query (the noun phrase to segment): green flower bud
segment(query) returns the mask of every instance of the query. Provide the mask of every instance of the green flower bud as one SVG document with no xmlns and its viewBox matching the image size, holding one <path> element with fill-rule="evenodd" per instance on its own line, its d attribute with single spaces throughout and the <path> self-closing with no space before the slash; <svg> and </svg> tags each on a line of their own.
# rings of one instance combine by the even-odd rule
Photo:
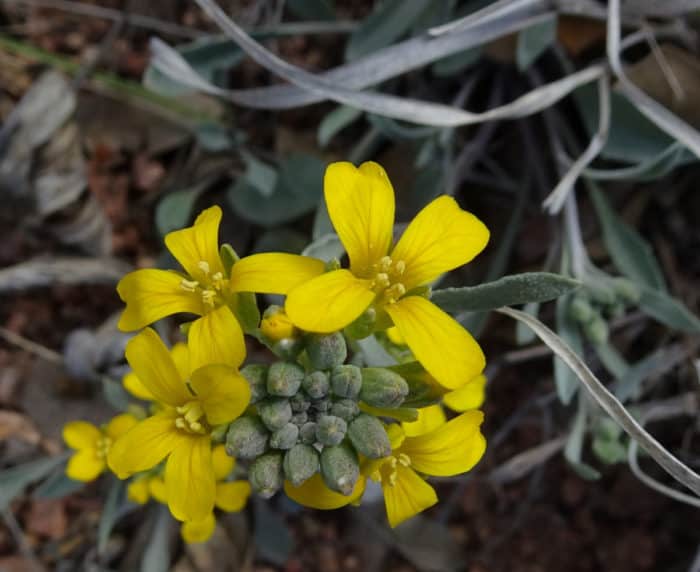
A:
<svg viewBox="0 0 700 572">
<path fill-rule="evenodd" d="M 290 398 L 290 402 L 292 409 L 293 413 L 305 412 L 310 408 L 311 404 L 310 400 L 303 393 L 299 392 Z"/>
<path fill-rule="evenodd" d="M 325 447 L 321 453 L 321 474 L 326 485 L 329 488 L 346 496 L 351 494 L 359 477 L 359 466 L 357 454 L 348 444 L 343 444 L 339 445 Z"/>
<path fill-rule="evenodd" d="M 331 415 L 339 417 L 348 422 L 355 418 L 359 412 L 359 408 L 356 401 L 348 399 L 341 399 L 332 404 L 330 411 Z"/>
<path fill-rule="evenodd" d="M 248 381 L 251 391 L 251 405 L 265 398 L 267 394 L 267 380 L 268 366 L 257 364 L 251 364 L 243 367 L 240 371 L 241 375 Z"/>
<path fill-rule="evenodd" d="M 359 453 L 371 459 L 376 459 L 385 457 L 391 454 L 391 447 L 389 438 L 383 425 L 377 418 L 366 414 L 361 414 L 349 424 L 347 434 L 352 444 Z"/>
<path fill-rule="evenodd" d="M 598 313 L 591 320 L 582 327 L 586 336 L 593 344 L 600 345 L 605 344 L 608 339 L 609 330 L 606 322 Z"/>
<path fill-rule="evenodd" d="M 281 398 L 268 398 L 258 404 L 258 412 L 265 426 L 272 431 L 279 429 L 289 423 L 293 415 L 289 400 Z"/>
<path fill-rule="evenodd" d="M 265 427 L 259 418 L 251 416 L 244 416 L 235 420 L 229 427 L 226 439 L 226 450 L 229 455 L 241 459 L 252 459 L 258 457 L 267 450 L 269 434 Z"/>
<path fill-rule="evenodd" d="M 285 476 L 294 486 L 298 486 L 315 474 L 319 470 L 320 464 L 319 455 L 317 451 L 313 446 L 306 444 L 296 444 L 285 454 L 283 462 L 283 468 Z"/>
<path fill-rule="evenodd" d="M 362 374 L 360 368 L 353 365 L 348 364 L 336 366 L 332 371 L 331 376 L 331 389 L 334 394 L 339 397 L 355 399 L 359 394 L 362 386 Z"/>
<path fill-rule="evenodd" d="M 316 442 L 316 432 L 317 424 L 314 422 L 307 422 L 300 427 L 299 439 L 302 443 L 311 445 Z"/>
<path fill-rule="evenodd" d="M 305 412 L 294 413 L 291 419 L 291 423 L 293 423 L 296 425 L 300 426 L 304 424 L 308 421 L 308 414 Z"/>
<path fill-rule="evenodd" d="M 274 343 L 271 348 L 274 354 L 282 359 L 289 361 L 295 360 L 304 348 L 303 341 L 299 338 L 284 338 Z"/>
<path fill-rule="evenodd" d="M 569 305 L 569 315 L 575 320 L 580 323 L 586 323 L 591 320 L 594 314 L 594 310 L 589 302 L 586 298 L 579 297 L 575 297 Z"/>
<path fill-rule="evenodd" d="M 624 302 L 631 304 L 637 304 L 639 301 L 641 296 L 641 292 L 638 286 L 630 280 L 625 278 L 614 278 L 613 281 L 615 291 Z"/>
<path fill-rule="evenodd" d="M 375 329 L 377 318 L 377 313 L 374 308 L 370 307 L 353 322 L 345 328 L 345 331 L 350 338 L 357 339 L 363 339 L 370 335 Z"/>
<path fill-rule="evenodd" d="M 408 383 L 396 372 L 382 368 L 364 368 L 362 371 L 362 385 L 360 393 L 360 399 L 371 406 L 395 408 L 400 406 L 408 395 L 409 391 Z"/>
<path fill-rule="evenodd" d="M 593 300 L 601 305 L 610 305 L 614 303 L 616 299 L 616 295 L 611 283 L 608 287 L 608 280 L 602 283 L 598 282 L 594 284 L 589 283 L 584 286 Z"/>
<path fill-rule="evenodd" d="M 605 308 L 605 315 L 610 318 L 619 318 L 625 315 L 625 304 L 619 300 L 614 304 Z"/>
<path fill-rule="evenodd" d="M 330 383 L 328 374 L 322 371 L 315 371 L 307 375 L 306 375 L 302 383 L 304 391 L 313 399 L 319 399 L 324 397 L 328 394 Z"/>
<path fill-rule="evenodd" d="M 321 400 L 316 400 L 312 402 L 312 408 L 319 413 L 324 413 L 329 411 L 332 405 L 331 399 L 319 399 Z"/>
<path fill-rule="evenodd" d="M 270 498 L 281 488 L 283 483 L 282 466 L 283 457 L 281 453 L 274 452 L 266 454 L 257 458 L 251 465 L 249 471 L 249 481 L 254 492 L 265 498 Z"/>
<path fill-rule="evenodd" d="M 288 423 L 288 424 L 273 432 L 270 437 L 270 446 L 275 449 L 280 449 L 285 450 L 289 449 L 295 445 L 297 441 L 299 433 L 299 429 L 298 426 L 292 423 Z"/>
<path fill-rule="evenodd" d="M 297 393 L 305 376 L 304 370 L 299 365 L 289 362 L 276 362 L 269 367 L 267 381 L 267 392 L 271 395 L 290 397 Z"/>
<path fill-rule="evenodd" d="M 310 335 L 306 342 L 306 348 L 309 359 L 315 370 L 327 370 L 343 363 L 347 356 L 347 348 L 345 340 L 342 333 L 337 332 L 329 335 Z"/>
<path fill-rule="evenodd" d="M 344 439 L 347 429 L 347 425 L 346 421 L 339 417 L 331 415 L 323 415 L 318 420 L 316 426 L 316 438 L 319 443 L 327 446 L 338 445 Z"/>
</svg>

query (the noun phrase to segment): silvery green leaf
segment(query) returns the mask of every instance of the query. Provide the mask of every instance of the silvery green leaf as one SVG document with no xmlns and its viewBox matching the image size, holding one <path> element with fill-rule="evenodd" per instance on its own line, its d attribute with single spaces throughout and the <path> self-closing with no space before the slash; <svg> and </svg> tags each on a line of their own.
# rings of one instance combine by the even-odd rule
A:
<svg viewBox="0 0 700 572">
<path fill-rule="evenodd" d="M 63 454 L 57 456 L 41 458 L 31 462 L 0 471 L 0 511 L 6 510 L 14 498 L 23 492 L 28 485 L 45 477 L 57 466 L 65 462 L 69 454 Z"/>
<path fill-rule="evenodd" d="M 164 196 L 159 202 L 156 208 L 155 219 L 156 227 L 161 235 L 161 237 L 172 231 L 185 227 L 191 219 L 192 211 L 197 200 L 208 186 L 209 181 L 199 183 L 190 188 L 172 192 Z"/>
<path fill-rule="evenodd" d="M 160 504 L 154 507 L 153 523 L 150 540 L 147 544 L 141 561 L 140 572 L 167 572 L 170 570 L 171 552 L 171 545 L 170 547 L 171 536 L 170 532 L 175 522 L 171 516 L 167 507 Z"/>
<path fill-rule="evenodd" d="M 655 290 L 665 291 L 666 287 L 662 272 L 648 243 L 631 227 L 617 215 L 605 196 L 599 189 L 590 186 L 590 194 L 601 224 L 605 245 L 615 265 L 624 275 L 641 285 L 646 285 Z"/>
<path fill-rule="evenodd" d="M 272 196 L 277 185 L 278 175 L 276 170 L 247 151 L 242 151 L 241 155 L 246 164 L 245 180 L 248 184 L 259 192 L 263 197 L 268 198 Z"/>
<path fill-rule="evenodd" d="M 97 549 L 99 554 L 104 553 L 111 532 L 118 519 L 122 514 L 122 509 L 125 503 L 125 483 L 113 477 L 111 486 L 107 494 L 98 526 L 97 535 Z"/>
<path fill-rule="evenodd" d="M 254 532 L 255 546 L 259 556 L 264 559 L 281 566 L 286 564 L 294 546 L 294 541 L 286 524 L 281 515 L 275 512 L 270 508 L 268 503 L 259 498 L 254 498 L 253 502 L 255 527 Z"/>
<path fill-rule="evenodd" d="M 320 237 L 312 242 L 302 251 L 301 255 L 317 258 L 322 260 L 328 262 L 334 259 L 340 259 L 345 252 L 344 247 L 336 233 L 331 233 Z"/>
<path fill-rule="evenodd" d="M 409 2 L 402 0 L 385 0 L 376 5 L 376 9 L 366 18 L 358 29 L 352 34 L 346 47 L 345 54 L 347 60 L 355 60 L 362 56 L 368 55 L 392 43 L 410 30 L 411 26 L 430 4 L 430 0 L 413 0 Z"/>
<path fill-rule="evenodd" d="M 695 334 L 700 333 L 700 319 L 689 311 L 682 303 L 664 292 L 645 287 L 641 289 L 641 298 L 639 302 L 639 308 L 644 312 L 655 319 L 671 328 L 686 332 Z"/>
<path fill-rule="evenodd" d="M 583 342 L 580 330 L 577 323 L 571 317 L 568 310 L 571 297 L 567 296 L 558 299 L 556 305 L 556 312 L 555 317 L 557 334 L 573 348 L 577 355 L 583 354 Z M 564 363 L 560 358 L 555 355 L 553 359 L 554 367 L 554 379 L 558 397 L 563 404 L 569 404 L 576 393 L 579 385 L 575 372 Z"/>
<path fill-rule="evenodd" d="M 434 291 L 430 299 L 445 311 L 455 313 L 459 312 L 492 310 L 500 307 L 533 302 L 546 302 L 557 298 L 578 288 L 581 284 L 575 280 L 562 275 L 544 272 L 534 272 L 507 276 L 495 281 L 472 287 L 449 288 Z"/>
<path fill-rule="evenodd" d="M 334 0 L 287 0 L 285 6 L 289 11 L 302 20 L 333 20 L 335 17 L 335 4 Z"/>
<path fill-rule="evenodd" d="M 579 476 L 587 480 L 597 480 L 601 475 L 597 470 L 582 461 L 582 453 L 583 445 L 587 430 L 587 407 L 585 395 L 579 394 L 578 409 L 564 449 L 564 455 L 566 459 Z"/>
<path fill-rule="evenodd" d="M 549 18 L 524 29 L 518 34 L 518 38 L 516 52 L 516 62 L 519 70 L 524 71 L 556 40 L 557 28 L 557 17 L 553 15 Z"/>
<path fill-rule="evenodd" d="M 71 479 L 66 475 L 64 466 L 60 466 L 53 470 L 52 474 L 32 491 L 32 496 L 36 498 L 49 499 L 59 499 L 71 494 L 83 487 L 85 483 Z"/>
</svg>

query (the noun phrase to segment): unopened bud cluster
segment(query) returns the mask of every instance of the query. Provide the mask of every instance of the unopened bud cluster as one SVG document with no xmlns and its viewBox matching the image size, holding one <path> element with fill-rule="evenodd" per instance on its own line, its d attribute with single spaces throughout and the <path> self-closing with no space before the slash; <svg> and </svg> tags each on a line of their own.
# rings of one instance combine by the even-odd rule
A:
<svg viewBox="0 0 700 572">
<path fill-rule="evenodd" d="M 569 314 L 580 326 L 585 336 L 594 344 L 599 345 L 607 342 L 609 332 L 607 319 L 618 317 L 625 314 L 625 307 L 639 303 L 640 292 L 637 286 L 630 280 L 622 278 L 599 277 L 594 282 L 586 283 L 582 289 L 574 295 L 569 306 Z"/>
<path fill-rule="evenodd" d="M 347 495 L 351 494 L 360 474 L 359 455 L 373 460 L 391 455 L 391 444 L 381 419 L 362 411 L 360 404 L 383 409 L 400 407 L 409 393 L 409 384 L 398 374 L 385 368 L 362 368 L 346 362 L 348 351 L 342 332 L 327 335 L 312 335 L 294 341 L 298 346 L 297 361 L 279 361 L 269 366 L 248 364 L 240 371 L 251 386 L 252 398 L 250 412 L 230 424 L 226 439 L 227 452 L 238 459 L 250 462 L 249 479 L 253 490 L 263 497 L 270 497 L 281 488 L 285 479 L 297 487 L 319 471 L 327 486 L 334 491 Z"/>
</svg>

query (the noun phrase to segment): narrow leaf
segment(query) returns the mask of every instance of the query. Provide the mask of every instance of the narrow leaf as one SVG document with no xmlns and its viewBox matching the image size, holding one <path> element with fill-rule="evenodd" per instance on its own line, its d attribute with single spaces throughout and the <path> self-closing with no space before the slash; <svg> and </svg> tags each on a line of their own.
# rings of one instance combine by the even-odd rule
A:
<svg viewBox="0 0 700 572">
<path fill-rule="evenodd" d="M 324 117 L 319 126 L 317 135 L 317 139 L 320 147 L 326 147 L 336 134 L 355 121 L 362 115 L 362 111 L 352 107 L 341 105 L 330 112 Z"/>
<path fill-rule="evenodd" d="M 665 291 L 666 287 L 662 272 L 648 243 L 631 227 L 617 215 L 604 194 L 595 188 L 590 187 L 590 194 L 601 224 L 604 243 L 616 267 L 625 275 L 632 280 L 648 286 L 653 289 Z"/>
<path fill-rule="evenodd" d="M 495 281 L 472 287 L 450 288 L 434 291 L 431 300 L 445 311 L 454 313 L 459 312 L 492 310 L 500 307 L 535 302 L 544 302 L 552 300 L 574 290 L 580 286 L 580 282 L 564 276 L 552 273 L 540 272 L 535 272 L 507 276 Z"/>
<path fill-rule="evenodd" d="M 524 71 L 553 43 L 556 38 L 557 28 L 557 19 L 555 15 L 545 20 L 537 23 L 521 31 L 518 35 L 518 41 L 516 51 L 516 61 L 520 71 Z"/>
<path fill-rule="evenodd" d="M 580 331 L 576 322 L 572 320 L 569 314 L 568 309 L 570 301 L 570 297 L 566 296 L 558 299 L 556 305 L 556 328 L 559 336 L 569 344 L 579 356 L 583 351 L 583 343 Z M 576 393 L 579 386 L 576 374 L 565 362 L 555 355 L 553 359 L 554 369 L 554 377 L 557 394 L 560 401 L 564 404 L 569 404 Z"/>
<path fill-rule="evenodd" d="M 104 553 L 111 532 L 121 513 L 120 509 L 123 505 L 124 501 L 124 493 L 125 487 L 123 481 L 114 478 L 107 495 L 98 526 L 97 535 L 97 549 L 99 554 Z"/>
<path fill-rule="evenodd" d="M 302 251 L 302 255 L 317 258 L 322 260 L 328 262 L 334 259 L 340 259 L 343 255 L 345 250 L 337 234 L 333 233 L 322 236 L 311 243 Z"/>
<path fill-rule="evenodd" d="M 642 288 L 639 306 L 642 311 L 662 323 L 670 327 L 684 332 L 696 334 L 700 332 L 700 319 L 689 311 L 681 302 L 668 295 L 663 292 L 647 288 Z"/>
<path fill-rule="evenodd" d="M 34 482 L 41 479 L 46 476 L 58 465 L 65 462 L 69 455 L 65 454 L 52 457 L 41 458 L 35 461 L 13 467 L 0 472 L 0 511 L 6 510 L 14 498 L 23 492 L 25 488 Z"/>
</svg>

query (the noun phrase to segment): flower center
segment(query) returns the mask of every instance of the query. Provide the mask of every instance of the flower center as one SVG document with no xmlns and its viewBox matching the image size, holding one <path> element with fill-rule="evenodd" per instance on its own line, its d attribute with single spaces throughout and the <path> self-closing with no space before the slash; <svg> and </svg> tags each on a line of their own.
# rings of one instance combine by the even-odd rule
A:
<svg viewBox="0 0 700 572">
<path fill-rule="evenodd" d="M 388 484 L 390 487 L 395 485 L 398 477 L 397 472 L 397 467 L 400 465 L 406 467 L 410 467 L 411 463 L 410 458 L 404 453 L 398 453 L 387 458 L 369 477 L 382 484 Z"/>
<path fill-rule="evenodd" d="M 101 459 L 105 459 L 110 448 L 112 444 L 112 439 L 108 436 L 105 435 L 97 439 L 95 446 L 96 454 L 97 458 Z"/>
<path fill-rule="evenodd" d="M 184 406 L 175 407 L 178 414 L 174 422 L 177 428 L 187 433 L 202 434 L 207 434 L 208 428 L 203 408 L 198 400 L 187 402 Z"/>
<path fill-rule="evenodd" d="M 180 283 L 180 288 L 185 291 L 193 293 L 198 293 L 201 297 L 205 308 L 214 309 L 223 303 L 223 298 L 227 284 L 224 275 L 220 272 L 211 273 L 210 266 L 206 261 L 199 261 L 198 266 L 202 273 L 203 277 L 200 281 L 187 279 L 183 278 Z"/>
<path fill-rule="evenodd" d="M 377 295 L 377 300 L 384 303 L 389 304 L 394 303 L 406 293 L 406 289 L 404 285 L 401 281 L 406 268 L 406 263 L 402 260 L 395 261 L 389 256 L 384 256 L 372 267 L 373 277 L 371 283 L 371 288 Z"/>
</svg>

